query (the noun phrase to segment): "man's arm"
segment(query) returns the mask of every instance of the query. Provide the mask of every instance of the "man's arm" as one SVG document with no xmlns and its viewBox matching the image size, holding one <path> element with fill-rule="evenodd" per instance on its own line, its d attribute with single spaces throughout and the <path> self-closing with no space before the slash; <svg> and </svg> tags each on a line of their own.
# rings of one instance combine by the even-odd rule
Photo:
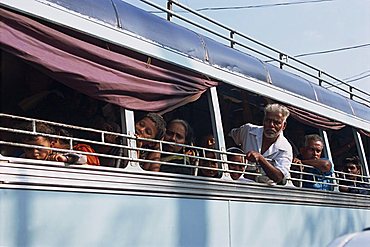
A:
<svg viewBox="0 0 370 247">
<path fill-rule="evenodd" d="M 349 188 L 346 186 L 340 185 L 339 187 L 339 191 L 342 192 L 349 192 Z"/>
<path fill-rule="evenodd" d="M 279 183 L 283 180 L 284 176 L 282 172 L 265 159 L 261 154 L 256 151 L 250 151 L 246 153 L 246 158 L 248 161 L 255 162 L 262 167 L 268 177 L 274 181 L 274 182 Z"/>
<path fill-rule="evenodd" d="M 233 140 L 236 145 L 243 145 L 243 141 L 244 142 L 246 141 L 243 139 L 247 138 L 250 127 L 250 124 L 245 124 L 241 126 L 240 127 L 231 129 L 228 135 Z"/>
<path fill-rule="evenodd" d="M 301 163 L 305 165 L 313 166 L 314 167 L 322 172 L 327 172 L 331 171 L 332 167 L 332 165 L 330 161 L 325 159 L 320 159 L 314 160 L 316 159 L 313 159 L 309 160 L 301 160 Z"/>
</svg>

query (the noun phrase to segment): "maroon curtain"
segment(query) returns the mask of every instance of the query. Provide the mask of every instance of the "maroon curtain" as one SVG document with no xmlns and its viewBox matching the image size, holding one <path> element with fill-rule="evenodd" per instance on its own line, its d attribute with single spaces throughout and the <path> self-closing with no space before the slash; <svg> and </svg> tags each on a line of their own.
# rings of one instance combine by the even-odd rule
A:
<svg viewBox="0 0 370 247">
<path fill-rule="evenodd" d="M 365 131 L 361 129 L 357 130 L 359 131 L 359 133 L 370 138 L 370 132 Z"/>
<path fill-rule="evenodd" d="M 332 120 L 322 116 L 317 115 L 301 109 L 291 106 L 287 106 L 290 112 L 292 117 L 298 121 L 312 127 L 319 128 L 325 130 L 339 130 L 346 126 L 343 123 Z"/>
<path fill-rule="evenodd" d="M 217 86 L 217 82 L 208 79 L 198 74 L 183 69 L 169 70 L 164 66 L 152 65 L 80 40 L 53 29 L 27 17 L 2 9 L 0 9 L 1 18 L 0 39 L 2 49 L 36 65 L 51 77 L 67 86 L 92 97 L 96 99 L 115 104 L 128 109 L 159 112 L 160 111 L 168 111 L 195 100 L 210 87 Z"/>
<path fill-rule="evenodd" d="M 345 125 L 345 124 L 327 118 L 322 116 L 317 115 L 301 109 L 291 106 L 287 106 L 290 112 L 292 117 L 298 121 L 305 124 L 316 128 L 320 128 L 324 130 L 339 130 L 346 126 Z M 368 137 L 370 137 L 370 133 L 361 129 L 358 129 L 359 133 Z"/>
</svg>

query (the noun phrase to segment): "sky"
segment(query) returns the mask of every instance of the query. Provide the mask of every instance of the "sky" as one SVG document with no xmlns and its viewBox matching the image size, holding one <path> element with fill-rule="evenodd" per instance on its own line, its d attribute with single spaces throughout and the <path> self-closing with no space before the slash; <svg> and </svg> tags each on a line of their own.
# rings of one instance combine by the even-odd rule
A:
<svg viewBox="0 0 370 247">
<path fill-rule="evenodd" d="M 221 7 L 221 10 L 204 10 L 199 12 L 223 24 L 292 56 L 307 53 L 324 51 L 343 48 L 364 45 L 359 48 L 352 48 L 340 51 L 301 57 L 299 59 L 342 80 L 356 79 L 350 84 L 361 89 L 366 92 L 370 93 L 370 0 L 177 0 L 182 4 L 186 5 L 194 9 L 214 8 Z M 139 7 L 149 10 L 154 10 L 143 5 L 137 0 L 123 0 Z M 161 6 L 166 6 L 166 0 L 150 0 Z M 179 13 L 193 20 L 199 19 L 186 13 Z M 218 29 L 208 23 L 200 21 L 204 25 Z M 187 25 L 182 22 L 173 20 L 182 25 Z M 363 76 L 363 79 L 355 80 Z"/>
</svg>

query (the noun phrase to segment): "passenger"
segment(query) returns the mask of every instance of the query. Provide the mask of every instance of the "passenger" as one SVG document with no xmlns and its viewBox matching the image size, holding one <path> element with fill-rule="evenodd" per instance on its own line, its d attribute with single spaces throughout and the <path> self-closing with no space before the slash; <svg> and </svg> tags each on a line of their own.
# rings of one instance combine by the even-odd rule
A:
<svg viewBox="0 0 370 247">
<path fill-rule="evenodd" d="M 67 156 L 61 154 L 46 148 L 54 148 L 54 140 L 50 137 L 39 135 L 22 135 L 21 139 L 21 143 L 38 146 L 41 148 L 25 148 L 22 157 L 33 159 L 42 160 L 56 161 L 65 162 L 70 162 Z M 36 123 L 37 131 L 43 133 L 51 135 L 55 134 L 55 130 L 50 126 L 43 123 Z M 26 127 L 30 127 L 28 124 Z"/>
<path fill-rule="evenodd" d="M 164 141 L 171 142 L 178 144 L 182 144 L 191 145 L 193 141 L 193 133 L 192 129 L 189 124 L 185 121 L 180 119 L 175 119 L 168 123 L 164 137 Z M 161 154 L 161 161 L 178 164 L 190 165 L 190 161 L 189 157 L 181 156 L 176 154 L 190 154 L 193 150 L 188 150 L 184 147 L 178 145 L 164 144 L 163 149 L 164 151 L 174 153 L 172 154 Z M 169 165 L 161 164 L 160 171 L 164 172 L 182 174 L 192 174 L 193 168 L 174 165 Z"/>
<path fill-rule="evenodd" d="M 286 179 L 290 178 L 289 170 L 291 165 L 292 157 L 292 148 L 290 144 L 283 134 L 283 130 L 285 129 L 287 124 L 286 120 L 289 115 L 289 110 L 284 106 L 277 104 L 268 104 L 264 110 L 264 115 L 263 126 L 258 126 L 248 123 L 238 128 L 232 129 L 229 134 L 237 145 L 241 145 L 242 149 L 246 154 L 246 159 L 251 162 L 255 162 L 257 166 L 261 167 L 262 176 L 257 177 L 257 181 L 269 183 L 273 182 L 281 184 L 286 184 Z"/>
<path fill-rule="evenodd" d="M 89 145 L 85 143 L 79 143 L 73 146 L 73 150 L 89 153 L 96 153 L 94 149 Z M 87 164 L 89 165 L 100 166 L 100 161 L 98 156 L 92 155 L 86 155 L 87 160 Z"/>
<path fill-rule="evenodd" d="M 146 115 L 135 124 L 135 132 L 136 137 L 140 138 L 161 140 L 163 138 L 166 128 L 166 123 L 162 116 L 158 114 L 154 113 L 149 113 Z M 155 161 L 160 161 L 160 153 L 158 152 L 142 150 L 138 152 L 138 157 L 141 159 L 145 159 Z M 137 140 L 137 147 L 140 148 L 150 149 L 154 150 L 158 149 L 158 143 L 145 140 Z M 143 162 L 139 165 L 145 170 L 152 171 L 160 171 L 160 164 L 156 163 Z"/>
<path fill-rule="evenodd" d="M 119 156 L 123 151 L 123 150 L 117 147 L 112 146 L 108 145 L 97 145 L 96 144 L 95 149 L 98 153 Z M 118 124 L 112 121 L 107 121 L 103 120 L 105 121 L 100 121 L 96 123 L 97 128 L 98 128 L 105 131 L 112 132 L 120 133 L 121 129 Z M 113 167 L 117 167 L 120 163 L 118 159 L 106 157 L 99 157 L 100 162 L 101 166 Z M 106 134 L 104 137 L 104 142 L 110 144 L 122 144 L 122 137 L 121 139 L 118 135 L 110 134 Z"/>
<path fill-rule="evenodd" d="M 293 155 L 293 159 L 292 164 L 290 170 L 292 182 L 293 186 L 298 187 L 302 187 L 302 181 L 303 177 L 304 167 L 302 164 L 303 163 L 296 163 L 297 161 L 299 162 L 298 156 L 297 156 L 294 154 Z M 294 153 L 294 151 L 292 152 Z"/>
<path fill-rule="evenodd" d="M 54 142 L 54 147 L 56 148 L 70 150 L 71 144 L 70 140 L 67 138 L 56 138 L 52 141 Z M 64 137 L 72 137 L 73 135 L 67 130 L 63 128 L 60 128 L 56 130 L 56 134 L 59 136 Z"/>
<path fill-rule="evenodd" d="M 302 174 L 304 166 L 302 164 L 298 164 L 294 163 L 299 154 L 299 148 L 303 146 L 304 141 L 302 137 L 305 136 L 305 132 L 304 128 L 300 127 L 296 122 L 292 122 L 295 123 L 294 128 L 290 128 L 288 134 L 286 130 L 287 139 L 290 143 L 292 147 L 293 155 L 293 161 L 291 165 L 290 172 L 292 183 L 295 187 L 302 187 Z"/>
<path fill-rule="evenodd" d="M 200 167 L 214 168 L 212 169 L 205 169 L 199 168 L 199 176 L 205 177 L 220 178 L 221 176 L 219 171 L 217 170 L 219 167 L 218 163 L 216 161 L 200 159 L 199 164 Z M 216 159 L 216 155 L 214 152 L 206 151 L 205 152 L 205 158 L 212 159 Z"/>
<path fill-rule="evenodd" d="M 367 184 L 361 181 L 361 167 L 359 157 L 355 156 L 350 158 L 345 158 L 343 162 L 344 165 L 343 172 L 347 172 L 345 176 L 346 181 L 341 181 L 340 184 L 339 189 L 341 192 L 345 192 L 359 194 L 370 195 L 370 184 Z M 347 181 L 350 180 L 352 181 Z"/>
<path fill-rule="evenodd" d="M 307 174 L 303 174 L 303 180 L 309 180 L 316 182 L 309 182 L 303 181 L 303 187 L 308 188 L 312 188 L 322 190 L 333 190 L 333 179 L 328 177 L 333 176 L 334 170 L 332 163 L 327 159 L 321 158 L 324 143 L 322 138 L 316 134 L 315 134 L 305 136 L 305 140 L 304 147 L 301 148 L 299 157 L 293 160 L 293 163 L 300 164 L 308 165 L 313 167 L 304 167 L 303 172 L 307 173 L 311 173 L 312 175 Z"/>
<path fill-rule="evenodd" d="M 227 159 L 228 161 L 240 163 L 241 164 L 236 164 L 228 163 L 228 166 L 229 170 L 238 171 L 236 172 L 230 172 L 230 175 L 233 180 L 241 181 L 246 182 L 251 182 L 255 181 L 244 177 L 246 176 L 241 173 L 245 171 L 246 167 L 245 159 L 243 150 L 240 149 L 236 147 L 232 147 L 228 149 L 227 148 L 227 152 L 237 154 L 235 155 L 229 154 L 227 155 Z"/>
<path fill-rule="evenodd" d="M 99 165 L 99 158 L 95 156 L 79 154 L 71 152 L 71 141 L 67 138 L 61 138 L 63 137 L 67 137 L 71 138 L 73 135 L 67 130 L 63 128 L 59 128 L 56 132 L 56 134 L 61 137 L 59 138 L 53 138 L 52 141 L 52 147 L 61 149 L 70 150 L 69 153 L 63 154 L 63 155 L 67 156 L 69 160 L 68 163 L 84 164 L 91 165 Z M 82 149 L 78 151 L 91 150 L 87 152 L 91 152 L 94 153 L 95 151 L 91 148 L 87 149 L 87 148 L 83 150 Z M 73 150 L 77 150 L 79 149 L 75 146 L 79 147 L 78 144 L 73 146 Z M 90 145 L 85 144 L 84 145 L 88 146 Z"/>
<path fill-rule="evenodd" d="M 213 134 L 209 134 L 211 133 L 207 134 L 201 137 L 199 143 L 197 144 L 201 147 L 207 148 L 210 149 L 215 149 L 216 147 L 216 142 L 214 137 Z"/>
<path fill-rule="evenodd" d="M 92 165 L 94 165 L 99 166 L 100 164 L 99 158 L 97 156 L 91 155 L 78 154 L 70 152 L 67 156 L 73 157 L 73 163 Z M 52 141 L 53 147 L 56 148 L 70 150 L 71 143 L 69 139 L 63 138 L 53 138 Z M 82 143 L 78 143 L 78 144 L 73 145 L 73 150 L 84 152 L 93 153 L 95 153 L 95 151 L 90 145 Z M 72 137 L 72 134 L 67 130 L 63 128 L 58 128 L 57 132 L 56 130 L 58 136 L 71 137 Z"/>
</svg>

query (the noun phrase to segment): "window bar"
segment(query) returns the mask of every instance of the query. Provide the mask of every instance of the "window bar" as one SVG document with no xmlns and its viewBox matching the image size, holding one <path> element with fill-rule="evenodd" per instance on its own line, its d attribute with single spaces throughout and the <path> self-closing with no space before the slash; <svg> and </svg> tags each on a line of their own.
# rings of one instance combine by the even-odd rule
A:
<svg viewBox="0 0 370 247">
<path fill-rule="evenodd" d="M 355 141 L 359 156 L 362 166 L 362 171 L 363 175 L 368 176 L 369 176 L 369 165 L 368 167 L 365 151 L 361 137 L 360 133 L 355 129 L 353 127 L 353 132 Z"/>
<path fill-rule="evenodd" d="M 324 142 L 324 149 L 326 157 L 327 157 L 333 166 L 335 166 L 334 165 L 333 161 L 330 147 L 329 143 L 328 134 L 327 136 L 327 131 L 320 129 L 320 136 L 323 138 Z M 336 180 L 335 173 L 332 175 L 333 179 L 334 191 L 339 191 Z"/>
<path fill-rule="evenodd" d="M 126 133 L 130 136 L 134 137 L 135 133 L 135 125 L 134 112 L 131 110 L 129 110 L 121 108 L 120 111 L 121 115 L 122 133 Z M 138 158 L 137 151 L 135 150 L 136 146 L 137 148 L 135 139 L 131 138 L 125 139 L 124 137 L 123 142 L 123 144 L 128 146 L 131 149 L 127 150 L 124 150 L 123 155 L 128 156 L 130 160 L 127 165 L 126 169 L 137 170 L 141 170 L 141 169 L 138 162 L 134 162 L 131 160 L 137 160 Z M 122 162 L 118 162 L 116 167 L 120 167 L 120 163 Z"/>
<path fill-rule="evenodd" d="M 209 88 L 208 99 L 211 116 L 213 134 L 216 141 L 216 148 L 221 151 L 226 153 L 226 145 L 224 137 L 223 130 L 221 114 L 218 97 L 216 87 Z M 226 161 L 227 159 L 225 154 L 219 154 L 219 156 L 222 161 Z M 226 164 L 222 162 L 222 169 L 226 171 Z"/>
</svg>

